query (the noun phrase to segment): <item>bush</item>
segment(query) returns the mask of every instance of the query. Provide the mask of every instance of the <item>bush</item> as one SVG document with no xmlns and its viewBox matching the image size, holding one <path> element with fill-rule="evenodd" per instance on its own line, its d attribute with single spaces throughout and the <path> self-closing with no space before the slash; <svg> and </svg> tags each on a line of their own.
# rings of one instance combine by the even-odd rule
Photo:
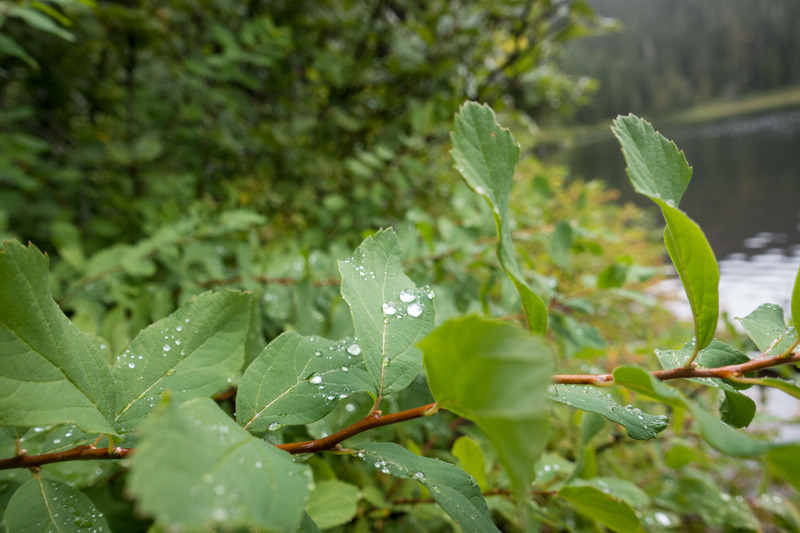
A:
<svg viewBox="0 0 800 533">
<path fill-rule="evenodd" d="M 253 229 L 261 221 L 248 212 L 229 212 L 209 228 L 193 220 L 134 245 L 99 252 L 86 261 L 77 246 L 64 247 L 64 268 L 87 268 L 78 288 L 63 296 L 76 310 L 70 322 L 51 297 L 47 257 L 35 247 L 8 241 L 0 257 L 0 358 L 0 411 L 4 523 L 8 532 L 42 527 L 106 530 L 183 529 L 319 530 L 324 529 L 441 531 L 459 524 L 463 531 L 564 530 L 761 529 L 761 519 L 795 529 L 798 515 L 783 480 L 798 488 L 797 445 L 761 439 L 742 430 L 755 417 L 756 405 L 742 389 L 771 386 L 800 397 L 789 367 L 800 359 L 796 329 L 785 325 L 782 309 L 768 303 L 740 321 L 750 340 L 716 340 L 718 268 L 702 230 L 678 208 L 692 173 L 681 152 L 640 118 L 622 116 L 614 122 L 634 189 L 654 200 L 666 219 L 665 244 L 692 306 L 694 337 L 681 348 L 656 350 L 657 364 L 648 353 L 654 339 L 670 348 L 680 330 L 655 326 L 648 313 L 659 313 L 641 284 L 655 274 L 647 246 L 644 266 L 633 262 L 635 247 L 596 226 L 621 210 L 601 204 L 591 187 L 567 186 L 539 175 L 515 184 L 525 193 L 510 195 L 520 149 L 488 107 L 467 102 L 456 117 L 451 154 L 471 193 L 456 195 L 460 220 L 412 214 L 406 226 L 373 232 L 351 253 L 306 253 L 303 261 L 288 261 L 276 253 L 265 256 Z M 165 316 L 169 297 L 130 292 L 131 279 L 146 279 L 161 270 L 168 280 L 191 279 L 194 286 L 167 285 L 164 290 L 179 290 L 180 309 Z M 105 295 L 148 311 L 103 313 Z M 341 273 L 341 299 L 335 296 L 335 282 L 315 275 L 335 268 Z M 800 279 L 794 290 L 791 309 L 795 328 L 800 316 Z M 549 210 L 554 197 L 575 199 L 569 211 Z M 90 327 L 101 317 L 103 339 L 80 330 Z M 226 282 L 254 290 L 202 290 Z M 519 222 L 537 221 L 532 232 L 514 227 L 513 212 Z M 614 223 L 640 226 L 640 214 Z M 756 460 L 763 467 L 758 477 L 749 474 Z M 401 240 L 411 261 L 402 262 Z"/>
</svg>

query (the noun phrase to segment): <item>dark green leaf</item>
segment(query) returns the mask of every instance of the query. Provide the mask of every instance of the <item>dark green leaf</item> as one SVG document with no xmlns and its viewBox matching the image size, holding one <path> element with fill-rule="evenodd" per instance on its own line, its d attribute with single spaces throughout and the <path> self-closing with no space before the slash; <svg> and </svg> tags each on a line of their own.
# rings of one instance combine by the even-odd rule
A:
<svg viewBox="0 0 800 533">
<path fill-rule="evenodd" d="M 100 533 L 111 531 L 104 516 L 85 495 L 68 485 L 58 482 L 35 477 L 24 484 L 16 491 L 9 502 L 4 519 L 6 531 L 11 532 L 53 531 L 67 533 L 91 531 Z"/>
<path fill-rule="evenodd" d="M 639 440 L 646 440 L 654 438 L 668 426 L 668 417 L 661 415 L 654 416 L 641 412 L 641 410 L 630 405 L 624 407 L 616 402 L 611 396 L 596 387 L 588 385 L 550 385 L 547 396 L 552 400 L 586 411 L 598 414 L 613 422 L 625 427 L 630 437 Z"/>
<path fill-rule="evenodd" d="M 114 379 L 102 353 L 95 342 L 76 328 L 56 305 L 48 288 L 48 258 L 33 246 L 25 247 L 17 242 L 6 242 L 4 251 L 0 252 L 0 392 L 0 426 L 45 426 L 72 422 L 87 432 L 116 434 L 111 423 L 115 409 Z"/>
<path fill-rule="evenodd" d="M 434 316 L 433 292 L 427 288 L 418 289 L 410 279 L 403 274 L 398 241 L 395 232 L 391 229 L 380 231 L 367 239 L 356 249 L 352 257 L 338 262 L 342 278 L 342 295 L 350 307 L 357 340 L 366 368 L 374 383 L 373 392 L 378 395 L 404 389 L 416 376 L 421 367 L 421 354 L 415 343 L 427 335 L 433 326 Z"/>
<path fill-rule="evenodd" d="M 126 350 L 118 356 L 113 370 L 118 389 L 116 422 L 119 430 L 128 431 L 140 423 L 159 401 L 162 392 L 169 390 L 176 401 L 185 401 L 196 397 L 210 396 L 222 390 L 237 376 L 244 362 L 244 350 L 250 311 L 250 295 L 241 292 L 225 291 L 198 295 L 172 314 L 141 331 Z"/>
<path fill-rule="evenodd" d="M 419 344 L 424 353 L 424 361 L 432 394 L 440 406 L 474 421 L 488 436 L 508 472 L 519 498 L 527 498 L 533 474 L 533 467 L 545 442 L 548 427 L 545 397 L 553 364 L 551 352 L 541 340 L 512 325 L 471 317 L 449 320 L 439 327 Z"/>
<path fill-rule="evenodd" d="M 237 420 L 248 431 L 258 434 L 287 425 L 306 424 L 321 419 L 333 409 L 339 401 L 357 392 L 373 390 L 372 381 L 365 370 L 359 345 L 354 340 L 333 341 L 320 337 L 304 337 L 294 332 L 285 332 L 269 344 L 247 369 L 238 388 L 237 399 Z"/>
<path fill-rule="evenodd" d="M 547 309 L 543 301 L 524 280 L 516 259 L 512 241 L 508 207 L 508 200 L 516 164 L 519 158 L 520 150 L 509 130 L 501 127 L 497 124 L 494 113 L 488 106 L 467 101 L 456 116 L 454 132 L 450 134 L 453 146 L 451 153 L 457 169 L 471 189 L 485 198 L 493 211 L 498 237 L 497 254 L 501 264 L 519 292 L 530 330 L 535 333 L 545 333 L 547 326 Z"/>
<path fill-rule="evenodd" d="M 419 456 L 393 443 L 370 443 L 358 446 L 357 455 L 383 473 L 397 477 L 416 480 L 428 489 L 431 495 L 462 529 L 466 533 L 500 532 L 491 520 L 487 505 L 475 480 L 464 471 L 449 463 L 436 459 Z"/>
<path fill-rule="evenodd" d="M 141 430 L 141 440 L 132 461 L 127 487 L 137 499 L 142 511 L 154 517 L 163 527 L 190 530 L 217 525 L 291 532 L 301 521 L 304 506 L 312 481 L 309 467 L 294 462 L 289 454 L 251 435 L 240 427 L 209 398 L 198 398 L 179 405 L 170 402 L 167 408 L 151 416 Z"/>
<path fill-rule="evenodd" d="M 796 489 L 800 492 L 800 461 L 797 460 L 800 455 L 800 445 L 791 445 L 775 447 L 767 453 L 767 461 L 774 473 L 791 484 Z"/>
</svg>

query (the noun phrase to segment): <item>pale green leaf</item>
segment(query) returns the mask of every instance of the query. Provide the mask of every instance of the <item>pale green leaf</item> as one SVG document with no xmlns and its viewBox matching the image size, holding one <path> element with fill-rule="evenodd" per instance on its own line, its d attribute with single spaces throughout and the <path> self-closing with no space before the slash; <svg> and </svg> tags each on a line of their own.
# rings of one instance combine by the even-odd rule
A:
<svg viewBox="0 0 800 533">
<path fill-rule="evenodd" d="M 161 393 L 168 389 L 177 402 L 203 396 L 210 396 L 224 389 L 240 371 L 244 361 L 244 350 L 249 320 L 250 295 L 241 292 L 223 291 L 214 293 L 209 292 L 194 297 L 172 314 L 141 331 L 126 350 L 118 356 L 113 370 L 118 386 L 116 425 L 120 431 L 128 431 L 137 425 L 158 404 Z"/>
<path fill-rule="evenodd" d="M 356 455 L 383 473 L 401 478 L 414 479 L 427 488 L 431 495 L 465 533 L 475 533 L 500 532 L 491 520 L 487 505 L 475 480 L 465 472 L 452 464 L 436 459 L 419 456 L 393 443 L 376 443 L 360 444 Z"/>
<path fill-rule="evenodd" d="M 162 527 L 190 530 L 215 525 L 292 532 L 300 522 L 312 479 L 307 466 L 294 462 L 289 454 L 250 434 L 239 426 L 209 398 L 198 398 L 179 405 L 170 402 L 167 408 L 151 416 L 141 429 L 141 440 L 133 457 L 127 488 L 135 496 L 142 511 L 155 518 Z"/>
<path fill-rule="evenodd" d="M 360 498 L 359 488 L 354 485 L 337 480 L 324 480 L 316 483 L 315 489 L 311 494 L 306 505 L 306 513 L 319 529 L 331 528 L 348 523 L 357 513 L 357 503 Z"/>
<path fill-rule="evenodd" d="M 509 130 L 499 126 L 490 107 L 467 101 L 461 108 L 456 116 L 454 131 L 450 134 L 453 147 L 450 153 L 456 163 L 456 167 L 470 188 L 487 200 L 493 212 L 498 235 L 497 256 L 502 266 L 519 293 L 530 330 L 535 333 L 544 333 L 547 328 L 548 311 L 545 304 L 524 279 L 517 262 L 511 236 L 511 228 L 508 210 L 508 201 L 516 164 L 519 158 L 520 150 Z"/>
<path fill-rule="evenodd" d="M 68 485 L 55 481 L 34 477 L 17 489 L 9 502 L 4 518 L 6 531 L 13 532 L 52 531 L 67 533 L 78 533 L 88 531 L 100 533 L 111 531 L 104 516 L 84 494 Z"/>
<path fill-rule="evenodd" d="M 626 170 L 632 185 L 636 191 L 653 199 L 658 199 L 678 205 L 691 179 L 692 171 L 682 151 L 678 150 L 677 146 L 654 130 L 651 124 L 633 115 L 621 116 L 613 122 L 612 131 L 619 141 L 627 164 Z"/>
<path fill-rule="evenodd" d="M 519 498 L 527 497 L 533 474 L 533 467 L 540 454 L 547 437 L 548 423 L 546 392 L 553 366 L 553 356 L 548 347 L 537 337 L 510 324 L 489 321 L 476 317 L 465 317 L 448 321 L 439 327 L 420 343 L 431 391 L 439 406 L 474 421 L 488 436 L 501 462 L 507 469 Z"/>
<path fill-rule="evenodd" d="M 613 531 L 620 533 L 638 533 L 641 529 L 641 524 L 633 508 L 626 502 L 593 486 L 568 486 L 563 488 L 558 492 L 558 496 L 567 501 L 570 506 L 583 515 L 604 525 Z"/>
<path fill-rule="evenodd" d="M 421 367 L 421 354 L 415 343 L 425 337 L 433 326 L 434 316 L 433 292 L 427 288 L 418 289 L 410 279 L 403 274 L 398 241 L 394 230 L 386 229 L 368 237 L 355 251 L 352 257 L 338 262 L 342 278 L 342 295 L 350 307 L 357 340 L 366 368 L 374 383 L 373 391 L 379 395 L 403 389 L 415 378 Z"/>
<path fill-rule="evenodd" d="M 364 367 L 360 346 L 353 340 L 333 341 L 320 337 L 305 337 L 293 332 L 285 332 L 271 342 L 251 364 L 246 371 L 239 386 L 237 396 L 237 420 L 248 431 L 257 434 L 287 425 L 306 424 L 320 419 L 330 412 L 340 400 L 358 392 L 373 390 L 372 382 Z"/>
<path fill-rule="evenodd" d="M 38 30 L 56 35 L 61 38 L 71 42 L 75 40 L 74 35 L 61 27 L 54 21 L 44 14 L 34 9 L 24 6 L 12 6 L 6 12 L 7 16 L 12 17 L 16 17 L 24 21 L 32 27 Z"/>
<path fill-rule="evenodd" d="M 776 355 L 782 353 L 798 339 L 794 328 L 787 328 L 784 317 L 783 309 L 778 305 L 766 303 L 761 305 L 749 315 L 738 319 L 750 338 L 763 353 L 770 355 Z"/>
<path fill-rule="evenodd" d="M 585 479 L 577 478 L 569 483 L 570 486 L 589 486 L 594 487 L 623 501 L 635 508 L 641 508 L 649 506 L 651 502 L 650 498 L 646 492 L 630 481 L 616 477 L 601 476 L 593 478 Z"/>
<path fill-rule="evenodd" d="M 550 386 L 548 390 L 549 399 L 586 411 L 598 414 L 613 422 L 625 427 L 630 437 L 639 440 L 646 440 L 654 438 L 668 426 L 668 417 L 661 415 L 649 415 L 630 405 L 624 407 L 615 401 L 609 394 L 594 386 L 586 385 L 566 385 L 561 384 Z"/>
<path fill-rule="evenodd" d="M 54 302 L 48 286 L 48 258 L 33 246 L 25 247 L 17 242 L 6 242 L 0 256 L 0 426 L 46 426 L 72 422 L 88 433 L 115 433 L 110 421 L 115 411 L 114 379 L 103 354 L 95 342 L 76 328 Z"/>
<path fill-rule="evenodd" d="M 628 176 L 636 191 L 652 199 L 661 209 L 666 221 L 665 242 L 668 252 L 679 275 L 690 304 L 694 319 L 696 350 L 704 348 L 713 338 L 718 319 L 718 301 L 719 269 L 711 247 L 699 226 L 677 207 L 691 179 L 691 171 L 682 152 L 672 143 L 655 131 L 649 123 L 632 115 L 615 119 L 612 130 L 620 143 L 626 160 Z"/>
<path fill-rule="evenodd" d="M 677 408 L 688 409 L 693 415 L 703 437 L 711 446 L 723 453 L 736 457 L 749 457 L 763 454 L 771 448 L 771 443 L 758 441 L 726 424 L 685 397 L 680 391 L 663 383 L 644 370 L 631 367 L 621 367 L 614 370 L 614 382 L 636 392 L 670 405 Z"/>
<path fill-rule="evenodd" d="M 459 460 L 463 469 L 474 478 L 482 490 L 489 490 L 486 479 L 485 468 L 485 461 L 483 453 L 478 443 L 472 438 L 468 436 L 460 436 L 454 443 L 450 452 Z"/>
</svg>

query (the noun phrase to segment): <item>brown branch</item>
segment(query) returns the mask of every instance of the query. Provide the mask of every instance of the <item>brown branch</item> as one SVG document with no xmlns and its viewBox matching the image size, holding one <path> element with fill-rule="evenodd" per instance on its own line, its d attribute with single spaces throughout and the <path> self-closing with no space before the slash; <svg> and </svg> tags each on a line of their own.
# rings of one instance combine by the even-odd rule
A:
<svg viewBox="0 0 800 533">
<path fill-rule="evenodd" d="M 37 468 L 45 464 L 78 460 L 113 459 L 121 459 L 126 457 L 132 453 L 134 449 L 115 447 L 110 452 L 108 448 L 99 448 L 89 445 L 84 445 L 63 451 L 31 456 L 26 455 L 25 450 L 21 450 L 15 457 L 0 459 L 0 470 L 16 468 Z"/>
<path fill-rule="evenodd" d="M 315 440 L 277 445 L 277 447 L 292 454 L 309 453 L 337 449 L 344 440 L 371 429 L 435 414 L 439 410 L 436 402 L 415 408 L 386 415 L 382 415 L 380 411 L 376 411 L 355 423 L 329 436 Z M 781 365 L 800 362 L 800 353 L 755 358 L 744 363 L 713 368 L 681 367 L 650 372 L 661 381 L 676 379 L 693 378 L 739 378 L 746 374 Z M 0 470 L 15 468 L 37 468 L 45 464 L 77 460 L 122 459 L 133 453 L 135 449 L 118 447 L 109 452 L 108 448 L 99 448 L 89 445 L 83 445 L 64 451 L 32 456 L 27 456 L 23 449 L 15 457 L 0 459 Z M 550 377 L 555 384 L 585 384 L 599 386 L 613 385 L 613 374 L 558 374 Z"/>
</svg>

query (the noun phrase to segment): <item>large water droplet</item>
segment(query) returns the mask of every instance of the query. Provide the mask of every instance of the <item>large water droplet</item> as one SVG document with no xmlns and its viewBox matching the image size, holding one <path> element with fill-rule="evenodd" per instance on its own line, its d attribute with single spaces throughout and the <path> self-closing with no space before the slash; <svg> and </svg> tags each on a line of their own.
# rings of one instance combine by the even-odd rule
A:
<svg viewBox="0 0 800 533">
<path fill-rule="evenodd" d="M 355 343 L 354 343 L 349 346 L 348 347 L 346 351 L 352 355 L 358 355 L 361 353 L 361 349 L 359 345 Z M 384 311 L 386 311 L 385 307 L 384 306 Z"/>
<path fill-rule="evenodd" d="M 309 380 L 311 384 L 320 384 L 322 381 L 322 376 L 317 373 L 313 373 Z"/>
<path fill-rule="evenodd" d="M 407 309 L 408 314 L 413 317 L 418 317 L 422 314 L 423 310 L 423 307 L 418 302 L 414 302 L 409 305 Z"/>
<path fill-rule="evenodd" d="M 171 346 L 167 344 L 163 346 L 163 351 L 166 352 L 170 351 L 171 347 Z"/>
<path fill-rule="evenodd" d="M 273 422 L 269 424 L 267 429 L 270 431 L 274 431 L 280 428 L 282 426 L 277 422 Z"/>
<path fill-rule="evenodd" d="M 382 305 L 382 307 L 384 314 L 389 315 L 393 315 L 398 311 L 394 302 L 387 302 Z"/>
<path fill-rule="evenodd" d="M 416 296 L 412 290 L 410 290 L 406 289 L 401 292 L 399 296 L 401 301 L 408 303 L 413 302 L 416 298 Z"/>
</svg>

